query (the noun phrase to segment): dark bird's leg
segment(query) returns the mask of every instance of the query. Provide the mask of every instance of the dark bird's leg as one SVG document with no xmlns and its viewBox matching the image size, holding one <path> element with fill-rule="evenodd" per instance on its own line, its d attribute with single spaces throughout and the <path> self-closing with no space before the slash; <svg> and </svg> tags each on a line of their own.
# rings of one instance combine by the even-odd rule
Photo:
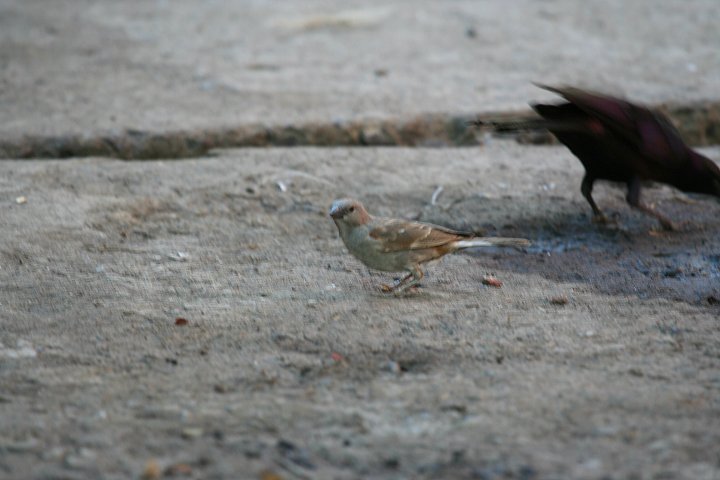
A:
<svg viewBox="0 0 720 480">
<path fill-rule="evenodd" d="M 641 182 L 638 177 L 634 177 L 628 184 L 628 191 L 626 199 L 629 205 L 640 210 L 645 213 L 658 219 L 664 230 L 677 230 L 677 228 L 672 221 L 651 207 L 642 203 L 640 199 L 641 191 Z"/>
<path fill-rule="evenodd" d="M 592 191 L 595 178 L 586 172 L 581 184 L 581 191 L 583 195 L 591 206 L 594 215 L 593 222 L 598 223 L 608 223 L 608 219 L 601 211 L 595 202 L 592 196 Z"/>
</svg>

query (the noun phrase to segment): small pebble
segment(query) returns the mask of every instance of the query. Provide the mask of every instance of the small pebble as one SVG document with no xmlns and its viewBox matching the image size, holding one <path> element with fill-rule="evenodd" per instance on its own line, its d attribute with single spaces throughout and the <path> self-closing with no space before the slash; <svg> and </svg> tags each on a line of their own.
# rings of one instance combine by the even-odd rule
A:
<svg viewBox="0 0 720 480">
<path fill-rule="evenodd" d="M 203 435 L 204 431 L 200 428 L 187 428 L 182 430 L 182 437 L 185 439 L 192 439 L 197 438 Z"/>
<path fill-rule="evenodd" d="M 554 296 L 556 297 L 551 297 L 549 300 L 550 303 L 554 305 L 565 305 L 569 303 L 568 297 L 564 296 Z"/>
<path fill-rule="evenodd" d="M 675 278 L 683 274 L 683 270 L 679 268 L 669 268 L 663 272 L 663 276 L 667 278 Z"/>
<path fill-rule="evenodd" d="M 185 252 L 178 251 L 173 254 L 168 254 L 167 257 L 173 260 L 181 262 L 187 261 L 188 257 L 189 259 L 189 255 Z"/>
<path fill-rule="evenodd" d="M 273 471 L 269 470 L 262 470 L 259 475 L 260 480 L 282 480 L 284 479 L 280 475 Z"/>
<path fill-rule="evenodd" d="M 29 438 L 24 440 L 18 441 L 6 441 L 0 437 L 0 451 L 5 450 L 12 453 L 26 453 L 31 452 L 37 448 L 39 444 L 38 440 L 33 438 Z"/>
<path fill-rule="evenodd" d="M 65 463 L 68 467 L 75 468 L 82 468 L 95 463 L 97 455 L 94 451 L 86 448 L 81 448 L 74 454 L 70 454 L 65 457 Z"/>
<path fill-rule="evenodd" d="M 188 416 L 188 412 L 182 409 L 177 405 L 167 405 L 163 406 L 146 406 L 135 414 L 137 418 L 146 419 L 157 419 L 175 421 L 181 421 Z"/>
<path fill-rule="evenodd" d="M 0 344 L 0 357 L 5 357 L 17 359 L 20 358 L 33 358 L 37 357 L 37 350 L 28 341 L 20 338 L 17 342 L 17 349 L 3 348 L 2 344 Z"/>
<path fill-rule="evenodd" d="M 395 374 L 399 374 L 401 373 L 401 369 L 399 364 L 395 361 L 390 361 L 386 362 L 383 366 L 383 369 L 391 373 Z"/>
<path fill-rule="evenodd" d="M 183 463 L 179 463 L 177 464 L 171 465 L 166 468 L 164 472 L 165 476 L 188 476 L 192 475 L 193 471 L 192 467 L 190 465 Z"/>
<path fill-rule="evenodd" d="M 64 456 L 66 452 L 65 448 L 56 446 L 51 448 L 48 450 L 42 452 L 41 457 L 43 460 L 47 460 L 58 461 Z"/>
<path fill-rule="evenodd" d="M 151 459 L 146 462 L 145 467 L 143 471 L 142 478 L 144 480 L 155 480 L 160 478 L 162 473 L 160 467 L 158 463 L 155 459 Z"/>
</svg>

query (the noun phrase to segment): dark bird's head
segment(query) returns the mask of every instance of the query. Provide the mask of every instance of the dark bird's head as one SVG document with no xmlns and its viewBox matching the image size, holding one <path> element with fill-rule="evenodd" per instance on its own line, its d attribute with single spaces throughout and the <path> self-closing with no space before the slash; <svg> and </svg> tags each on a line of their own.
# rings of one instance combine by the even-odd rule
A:
<svg viewBox="0 0 720 480">
<path fill-rule="evenodd" d="M 714 162 L 708 158 L 692 150 L 690 151 L 691 159 L 692 176 L 686 180 L 687 184 L 683 190 L 689 192 L 713 195 L 720 199 L 720 167 Z"/>
<path fill-rule="evenodd" d="M 353 227 L 365 224 L 370 220 L 370 216 L 363 206 L 359 201 L 347 198 L 334 201 L 330 209 L 329 214 L 339 228 L 343 225 L 346 226 Z"/>
</svg>

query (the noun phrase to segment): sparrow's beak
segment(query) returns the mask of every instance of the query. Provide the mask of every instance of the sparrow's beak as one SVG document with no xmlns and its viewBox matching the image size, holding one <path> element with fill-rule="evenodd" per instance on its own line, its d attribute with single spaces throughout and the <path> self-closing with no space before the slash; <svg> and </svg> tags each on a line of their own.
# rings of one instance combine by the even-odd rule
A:
<svg viewBox="0 0 720 480">
<path fill-rule="evenodd" d="M 341 215 L 342 209 L 340 205 L 333 204 L 329 212 L 329 216 L 334 219 L 337 219 L 341 217 Z"/>
</svg>

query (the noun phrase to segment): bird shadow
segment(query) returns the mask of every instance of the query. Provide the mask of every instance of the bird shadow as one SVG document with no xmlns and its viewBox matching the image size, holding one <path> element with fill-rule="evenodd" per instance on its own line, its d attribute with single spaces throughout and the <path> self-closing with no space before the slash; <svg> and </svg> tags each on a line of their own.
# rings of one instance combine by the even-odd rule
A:
<svg viewBox="0 0 720 480">
<path fill-rule="evenodd" d="M 606 212 L 614 222 L 606 225 L 592 223 L 589 209 L 582 199 L 576 201 L 561 197 L 539 197 L 530 204 L 505 199 L 472 197 L 453 204 L 452 209 L 429 205 L 418 216 L 420 220 L 474 232 L 479 235 L 525 237 L 534 243 L 520 252 L 512 249 L 474 250 L 469 253 L 482 258 L 482 263 L 488 268 L 537 275 L 556 282 L 585 284 L 600 293 L 610 295 L 632 295 L 642 299 L 662 298 L 720 309 L 720 210 L 711 202 L 684 203 L 679 201 L 664 202 L 662 208 L 673 218 L 684 222 L 679 231 L 661 231 L 655 220 L 633 210 L 621 201 L 609 204 Z"/>
</svg>

